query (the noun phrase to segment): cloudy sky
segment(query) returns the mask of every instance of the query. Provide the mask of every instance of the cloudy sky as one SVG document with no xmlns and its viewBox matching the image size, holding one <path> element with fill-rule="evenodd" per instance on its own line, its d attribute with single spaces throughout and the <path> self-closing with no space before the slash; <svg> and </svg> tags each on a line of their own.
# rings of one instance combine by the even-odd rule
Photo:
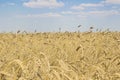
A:
<svg viewBox="0 0 120 80">
<path fill-rule="evenodd" d="M 104 30 L 105 29 L 116 30 L 120 31 L 120 0 L 0 0 L 0 32 L 7 32 L 21 30 L 31 31 L 35 31 L 35 30 L 43 32 L 50 31 L 59 31 L 59 27 L 60 29 L 61 27 L 62 31 L 76 31 L 78 30 L 77 26 L 80 24 L 81 26 L 82 24 L 81 31 L 85 31 L 89 29 L 89 27 L 93 26 L 95 30 L 96 29 L 100 29 Z"/>
</svg>

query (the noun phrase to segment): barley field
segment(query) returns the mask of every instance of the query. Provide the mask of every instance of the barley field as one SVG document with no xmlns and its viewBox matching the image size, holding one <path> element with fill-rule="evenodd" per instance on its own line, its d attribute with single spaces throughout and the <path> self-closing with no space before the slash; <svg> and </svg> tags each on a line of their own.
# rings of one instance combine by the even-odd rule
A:
<svg viewBox="0 0 120 80">
<path fill-rule="evenodd" d="M 116 32 L 105 31 L 101 32 L 60 32 L 54 33 L 50 32 L 46 33 L 0 33 L 0 80 L 120 80 L 120 32 Z"/>
</svg>

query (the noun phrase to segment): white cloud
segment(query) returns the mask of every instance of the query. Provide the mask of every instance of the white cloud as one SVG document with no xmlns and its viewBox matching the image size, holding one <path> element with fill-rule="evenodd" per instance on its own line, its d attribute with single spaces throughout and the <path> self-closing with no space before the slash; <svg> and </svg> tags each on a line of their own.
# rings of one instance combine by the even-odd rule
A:
<svg viewBox="0 0 120 80">
<path fill-rule="evenodd" d="M 46 7 L 51 8 L 61 7 L 65 5 L 64 4 L 63 2 L 59 2 L 55 0 L 31 0 L 27 2 L 24 2 L 23 4 L 24 6 L 32 8 L 42 8 Z"/>
<path fill-rule="evenodd" d="M 119 9 L 119 7 L 115 6 L 110 7 L 113 9 Z"/>
<path fill-rule="evenodd" d="M 80 17 L 78 16 L 82 17 L 93 16 L 99 16 L 97 17 L 104 16 L 109 16 L 116 15 L 120 15 L 120 12 L 116 10 L 103 10 L 99 11 L 95 10 L 96 11 L 85 11 L 87 12 L 83 11 L 77 12 L 67 11 L 63 11 L 62 14 L 65 15 L 74 15 Z"/>
<path fill-rule="evenodd" d="M 0 4 L 0 6 L 4 7 L 7 6 L 15 6 L 17 4 L 10 2 L 12 3 L 8 3 Z"/>
<path fill-rule="evenodd" d="M 41 14 L 33 14 L 23 15 L 19 15 L 16 17 L 27 18 L 57 18 L 62 17 L 62 15 L 57 13 L 45 13 Z"/>
<path fill-rule="evenodd" d="M 107 16 L 116 15 L 120 15 L 120 12 L 115 10 L 105 10 L 101 11 L 91 11 L 87 14 L 93 15 L 102 16 Z"/>
<path fill-rule="evenodd" d="M 83 6 L 79 5 L 80 6 L 72 6 L 71 9 L 80 10 L 84 10 L 85 8 Z"/>
<path fill-rule="evenodd" d="M 82 18 L 87 18 L 87 16 L 85 15 L 77 15 L 77 17 Z"/>
<path fill-rule="evenodd" d="M 64 12 L 60 12 L 64 15 L 80 15 L 78 16 L 82 15 L 80 16 L 84 15 L 87 15 L 87 12 L 82 11 L 78 12 L 68 11 L 62 11 Z"/>
<path fill-rule="evenodd" d="M 60 13 L 64 14 L 68 14 L 66 15 L 70 14 L 74 14 L 74 12 L 70 11 L 63 11 Z"/>
<path fill-rule="evenodd" d="M 106 3 L 113 4 L 120 4 L 120 0 L 105 0 L 104 2 Z"/>
<path fill-rule="evenodd" d="M 98 3 L 94 4 L 95 3 L 86 3 L 88 4 L 83 3 L 77 6 L 72 6 L 71 9 L 80 10 L 84 10 L 85 8 L 94 7 L 100 7 L 104 6 L 104 5 L 100 3 L 96 4 Z"/>
</svg>

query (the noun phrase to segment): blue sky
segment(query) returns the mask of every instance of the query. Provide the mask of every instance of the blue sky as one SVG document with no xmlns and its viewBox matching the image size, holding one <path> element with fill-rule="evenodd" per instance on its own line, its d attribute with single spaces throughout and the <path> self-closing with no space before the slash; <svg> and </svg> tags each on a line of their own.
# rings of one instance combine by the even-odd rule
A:
<svg viewBox="0 0 120 80">
<path fill-rule="evenodd" d="M 0 0 L 0 32 L 9 32 L 14 31 L 12 32 L 19 30 L 32 31 L 32 32 L 36 30 L 38 31 L 45 32 L 59 31 L 59 27 L 60 29 L 61 27 L 62 31 L 76 31 L 78 30 L 77 26 L 80 24 L 81 26 L 82 24 L 81 31 L 85 31 L 89 30 L 89 27 L 93 26 L 95 30 L 96 29 L 100 29 L 104 30 L 109 28 L 111 30 L 115 30 L 119 31 L 120 29 L 120 0 Z"/>
</svg>

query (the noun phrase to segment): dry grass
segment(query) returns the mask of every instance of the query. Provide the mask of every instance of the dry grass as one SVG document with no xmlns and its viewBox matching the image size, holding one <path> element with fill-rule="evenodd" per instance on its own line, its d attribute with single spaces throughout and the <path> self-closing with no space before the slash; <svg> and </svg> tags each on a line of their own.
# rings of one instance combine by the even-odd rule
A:
<svg viewBox="0 0 120 80">
<path fill-rule="evenodd" d="M 120 80 L 120 32 L 109 32 L 106 31 L 102 32 L 84 32 L 82 33 L 78 32 L 71 33 L 67 32 L 63 33 L 20 33 L 15 34 L 11 33 L 1 33 L 0 36 L 0 80 Z"/>
</svg>

